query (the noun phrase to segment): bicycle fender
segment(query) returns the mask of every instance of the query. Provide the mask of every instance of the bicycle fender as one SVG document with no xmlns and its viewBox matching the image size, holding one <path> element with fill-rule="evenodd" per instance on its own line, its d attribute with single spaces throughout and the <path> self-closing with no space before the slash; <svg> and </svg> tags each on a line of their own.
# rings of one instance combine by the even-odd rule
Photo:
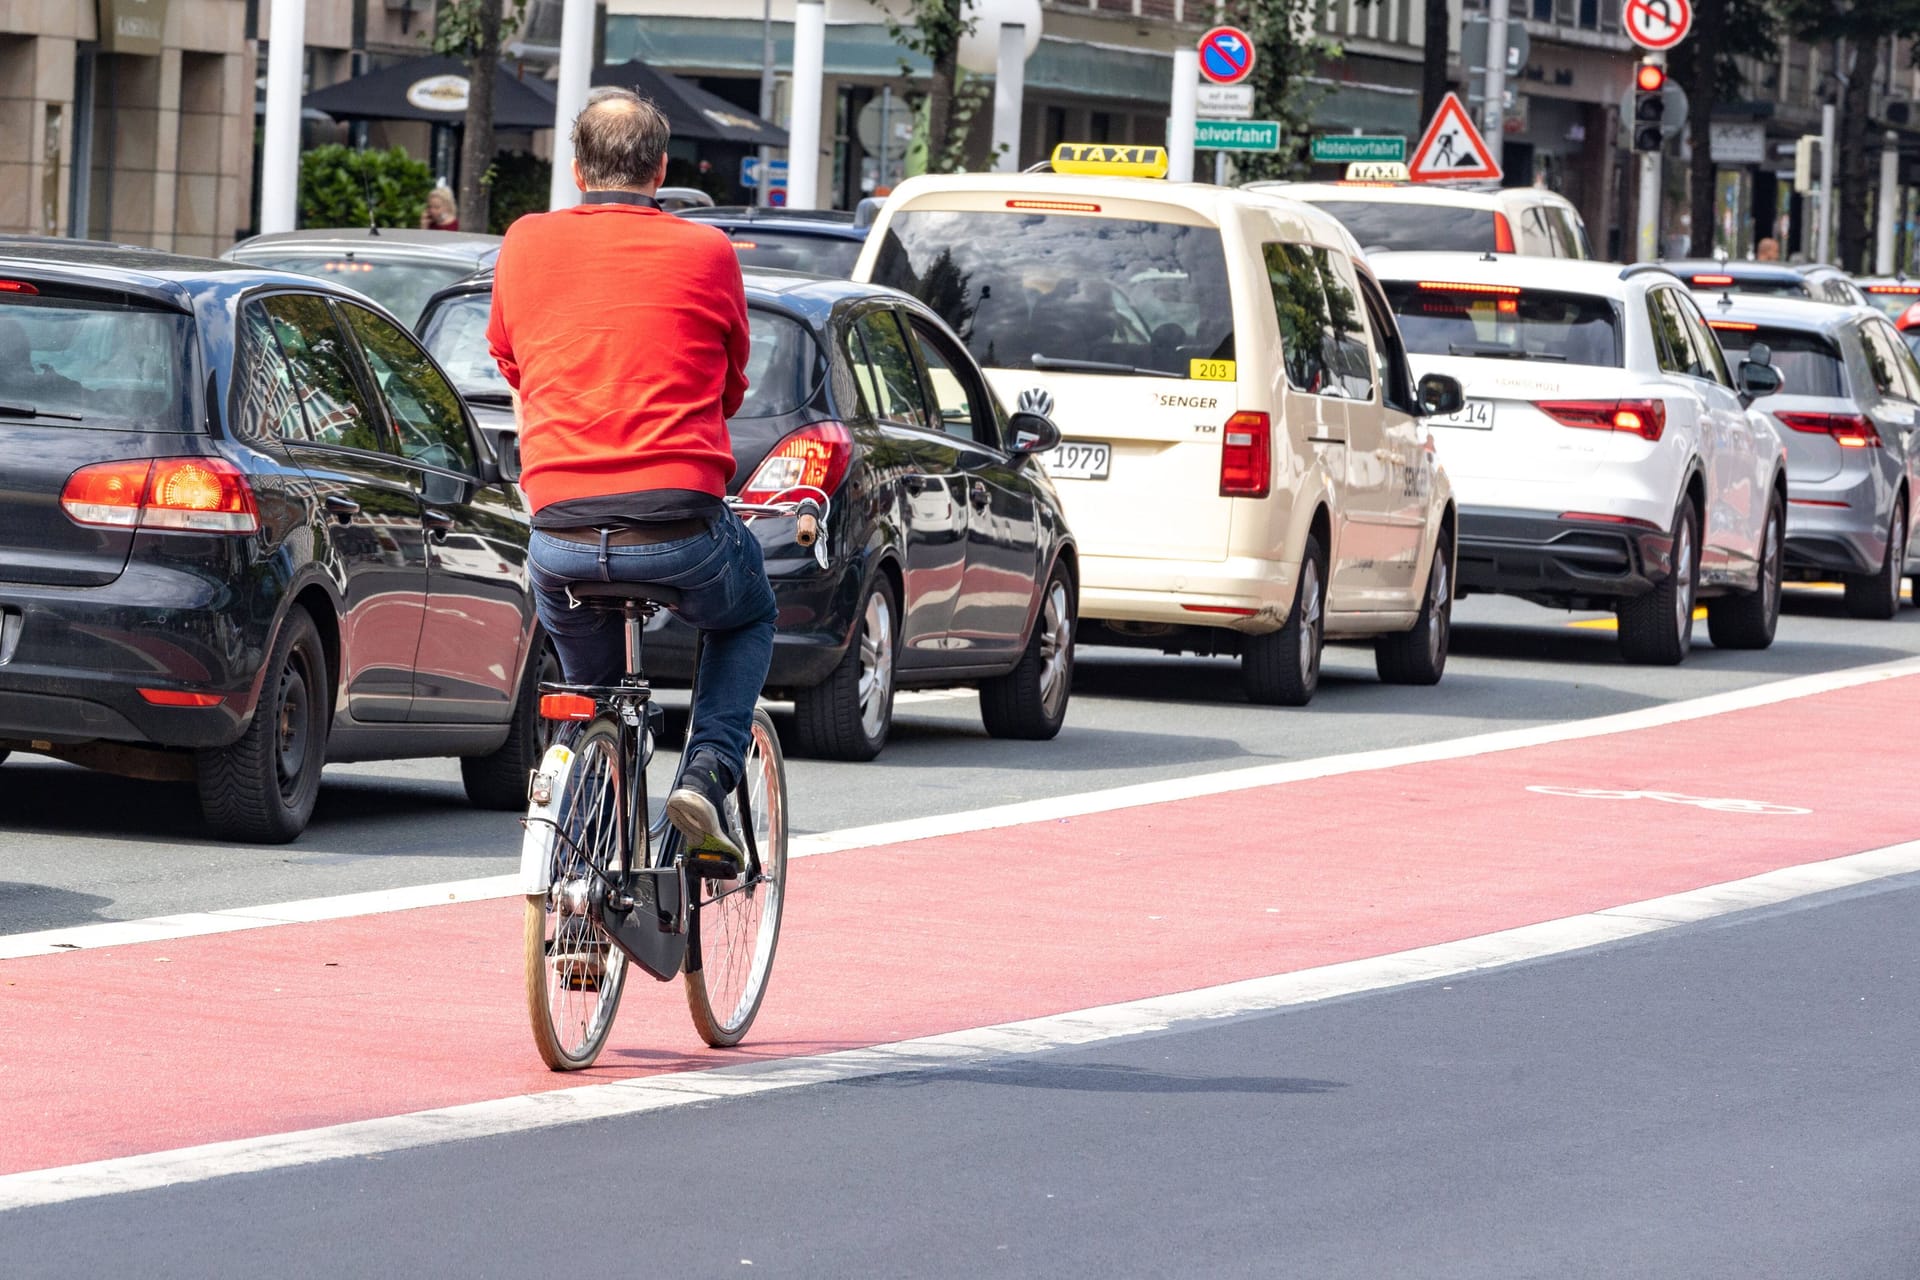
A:
<svg viewBox="0 0 1920 1280">
<path fill-rule="evenodd" d="M 530 781 L 529 806 L 525 820 L 520 872 L 520 890 L 527 895 L 544 895 L 550 886 L 562 799 L 566 796 L 568 779 L 575 760 L 575 752 L 565 744 L 556 743 L 550 746 Z"/>
</svg>

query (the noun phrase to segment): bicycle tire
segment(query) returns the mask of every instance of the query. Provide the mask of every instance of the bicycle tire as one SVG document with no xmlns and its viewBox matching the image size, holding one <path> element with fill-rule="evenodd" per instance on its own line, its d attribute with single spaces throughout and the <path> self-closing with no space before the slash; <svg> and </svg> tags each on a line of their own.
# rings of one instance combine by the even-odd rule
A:
<svg viewBox="0 0 1920 1280">
<path fill-rule="evenodd" d="M 744 773 L 749 793 L 749 814 L 762 872 L 758 880 L 700 881 L 690 887 L 698 903 L 689 936 L 683 981 L 689 1009 L 697 1032 L 712 1047 L 732 1047 L 742 1040 L 762 1005 L 777 946 L 787 878 L 788 815 L 784 760 L 771 718 L 764 709 L 755 709 Z M 731 815 L 739 818 L 737 797 L 728 801 Z"/>
<path fill-rule="evenodd" d="M 524 924 L 524 954 L 529 1017 L 536 1048 L 547 1066 L 556 1071 L 580 1070 L 593 1064 L 603 1047 L 615 1017 L 628 970 L 628 958 L 587 915 L 577 909 L 579 896 L 567 894 L 568 884 L 590 883 L 587 860 L 610 876 L 618 869 L 628 761 L 622 759 L 617 721 L 604 715 L 591 723 L 570 745 L 576 756 L 554 809 L 561 838 L 555 838 L 548 892 L 527 895 Z"/>
</svg>

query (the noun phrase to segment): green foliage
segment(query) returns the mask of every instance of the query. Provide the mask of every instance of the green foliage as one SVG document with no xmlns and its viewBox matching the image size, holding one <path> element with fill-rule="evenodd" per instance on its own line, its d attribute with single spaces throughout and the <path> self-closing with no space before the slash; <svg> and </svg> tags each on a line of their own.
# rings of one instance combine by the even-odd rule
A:
<svg viewBox="0 0 1920 1280">
<path fill-rule="evenodd" d="M 908 172 L 952 173 L 964 171 L 966 146 L 974 118 L 992 93 L 984 81 L 965 77 L 956 66 L 959 41 L 974 29 L 975 21 L 965 13 L 965 0 L 909 0 L 905 22 L 884 7 L 880 12 L 889 35 L 902 49 L 925 56 L 932 64 L 930 88 L 923 93 L 911 76 L 911 64 L 903 57 L 900 64 L 904 96 L 910 110 L 919 114 L 924 135 L 909 152 Z"/>
<path fill-rule="evenodd" d="M 488 32 L 488 7 L 485 0 L 443 0 L 437 10 L 433 31 L 421 33 L 434 52 L 446 56 L 468 58 L 488 47 L 497 48 L 519 30 L 525 18 L 528 0 L 513 0 L 512 10 L 502 17 L 497 35 Z"/>
<path fill-rule="evenodd" d="M 524 153 L 500 153 L 490 171 L 491 200 L 488 231 L 502 235 L 511 223 L 524 214 L 546 211 L 550 200 L 552 167 L 550 162 Z"/>
<path fill-rule="evenodd" d="M 357 150 L 341 145 L 326 145 L 302 154 L 299 190 L 301 223 L 309 227 L 351 227 L 368 225 L 368 193 L 372 196 L 374 225 L 390 227 L 419 227 L 426 199 L 434 184 L 430 167 L 397 146 L 387 151 Z"/>
<path fill-rule="evenodd" d="M 1306 177 L 1314 111 L 1321 95 L 1308 81 L 1323 61 L 1341 57 L 1340 46 L 1315 34 L 1324 10 L 1317 0 L 1229 0 L 1225 7 L 1225 21 L 1245 29 L 1259 50 L 1249 82 L 1255 93 L 1254 117 L 1280 122 L 1281 150 L 1275 153 L 1236 153 L 1233 158 L 1240 178 L 1247 181 Z"/>
</svg>

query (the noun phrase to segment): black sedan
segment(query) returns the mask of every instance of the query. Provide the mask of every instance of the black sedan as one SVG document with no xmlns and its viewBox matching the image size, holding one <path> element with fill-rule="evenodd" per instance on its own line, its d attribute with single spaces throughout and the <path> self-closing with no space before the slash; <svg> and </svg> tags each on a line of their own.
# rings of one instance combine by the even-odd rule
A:
<svg viewBox="0 0 1920 1280">
<path fill-rule="evenodd" d="M 752 332 L 749 398 L 729 424 L 738 465 L 732 490 L 745 498 L 766 498 L 792 485 L 815 485 L 831 494 L 832 511 L 820 558 L 795 544 L 793 521 L 754 520 L 781 611 L 768 692 L 795 701 L 799 752 L 832 758 L 870 760 L 886 743 L 896 688 L 978 685 L 985 727 L 996 736 L 1049 739 L 1059 731 L 1068 703 L 1077 603 L 1076 553 L 1057 495 L 1034 456 L 1058 443 L 1057 430 L 1040 414 L 1005 412 L 963 345 L 931 311 L 903 294 L 875 286 L 787 273 L 750 271 L 746 277 Z M 511 431 L 511 401 L 485 346 L 491 283 L 480 277 L 445 291 L 430 304 L 422 324 L 423 339 L 499 435 Z M 684 681 L 690 675 L 691 633 L 662 614 L 648 650 L 649 674 Z"/>
<path fill-rule="evenodd" d="M 502 479 L 466 405 L 431 358 L 388 312 L 325 280 L 113 246 L 10 242 L 0 248 L 0 752 L 33 751 L 116 772 L 196 782 L 206 820 L 226 837 L 277 842 L 297 837 L 311 815 L 324 762 L 457 754 L 470 799 L 489 808 L 520 808 L 540 744 L 534 685 L 557 669 L 536 628 L 526 570 L 527 508 L 516 487 Z"/>
<path fill-rule="evenodd" d="M 871 227 L 872 217 L 852 212 L 726 206 L 715 208 L 686 208 L 678 216 L 720 228 L 730 237 L 743 270 L 768 269 L 800 271 L 843 278 L 849 277 Z"/>
</svg>

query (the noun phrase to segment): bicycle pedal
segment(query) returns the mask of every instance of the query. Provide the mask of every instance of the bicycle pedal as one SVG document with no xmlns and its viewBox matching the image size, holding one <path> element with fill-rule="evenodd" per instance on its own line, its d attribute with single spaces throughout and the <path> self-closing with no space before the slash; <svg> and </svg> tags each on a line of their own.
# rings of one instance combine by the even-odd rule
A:
<svg viewBox="0 0 1920 1280">
<path fill-rule="evenodd" d="M 710 880 L 730 880 L 739 878 L 742 873 L 742 862 L 727 854 L 710 851 L 695 851 L 685 855 L 689 871 L 700 878 Z"/>
</svg>

